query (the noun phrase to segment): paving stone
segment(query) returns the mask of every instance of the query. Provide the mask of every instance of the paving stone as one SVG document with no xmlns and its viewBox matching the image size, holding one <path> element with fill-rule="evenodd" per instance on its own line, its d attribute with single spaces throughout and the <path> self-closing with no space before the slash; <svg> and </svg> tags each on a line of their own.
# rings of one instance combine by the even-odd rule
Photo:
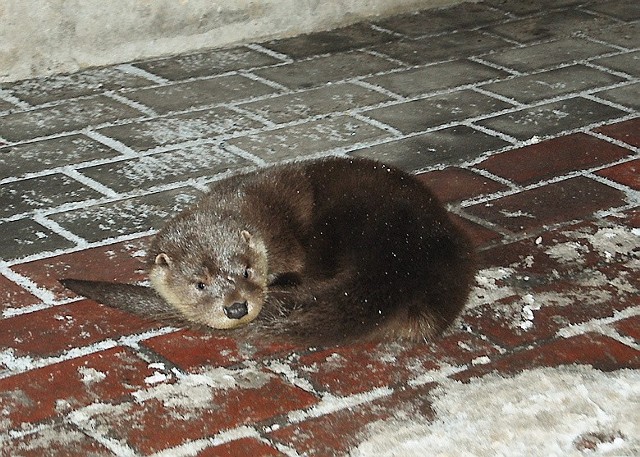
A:
<svg viewBox="0 0 640 457">
<path fill-rule="evenodd" d="M 115 139 L 136 150 L 144 151 L 158 146 L 178 144 L 183 142 L 209 138 L 225 134 L 230 134 L 244 130 L 262 127 L 263 124 L 235 111 L 222 107 L 166 117 L 162 117 L 153 119 L 100 129 L 99 133 Z"/>
<path fill-rule="evenodd" d="M 550 67 L 565 63 L 570 63 L 617 51 L 613 47 L 576 37 L 571 37 L 549 42 L 522 47 L 511 48 L 482 56 L 483 60 L 522 72 L 527 72 Z"/>
<path fill-rule="evenodd" d="M 253 98 L 277 92 L 274 88 L 263 83 L 238 75 L 229 75 L 199 80 L 130 91 L 124 94 L 127 98 L 134 100 L 150 107 L 160 114 L 196 108 L 201 108 L 206 106 Z"/>
<path fill-rule="evenodd" d="M 48 217 L 66 229 L 89 241 L 98 241 L 108 238 L 159 229 L 169 218 L 193 203 L 201 193 L 187 187 L 128 199 L 55 214 Z"/>
<path fill-rule="evenodd" d="M 485 203 L 475 205 L 464 208 L 465 212 L 497 224 L 513 232 L 528 232 L 541 227 L 566 221 L 591 217 L 596 211 L 626 204 L 625 195 L 620 191 L 584 177 L 576 177 L 515 194 Z"/>
<path fill-rule="evenodd" d="M 265 443 L 252 438 L 244 438 L 214 447 L 207 448 L 197 454 L 198 457 L 225 457 L 248 456 L 255 456 L 268 457 L 272 456 L 276 457 L 280 456 L 284 457 L 286 454 L 281 453 L 276 449 Z"/>
<path fill-rule="evenodd" d="M 594 11 L 618 18 L 623 21 L 632 21 L 640 19 L 640 4 L 634 0 L 613 0 L 611 1 L 591 2 L 585 7 L 589 10 Z"/>
<path fill-rule="evenodd" d="M 628 85 L 595 93 L 594 95 L 602 99 L 610 101 L 617 104 L 622 105 L 634 110 L 640 110 L 640 83 L 637 83 Z"/>
<path fill-rule="evenodd" d="M 339 83 L 311 90 L 289 94 L 240 105 L 241 108 L 249 110 L 275 123 L 285 123 L 314 116 L 330 114 L 336 112 L 341 112 L 364 107 L 390 100 L 390 97 L 379 92 L 349 83 Z"/>
<path fill-rule="evenodd" d="M 39 303 L 40 300 L 23 288 L 3 276 L 0 276 L 0 317 L 5 309 L 18 309 Z"/>
<path fill-rule="evenodd" d="M 624 335 L 630 336 L 636 340 L 640 341 L 640 316 L 634 316 L 629 318 L 618 321 L 613 325 L 618 331 Z"/>
<path fill-rule="evenodd" d="M 56 294 L 57 298 L 67 298 L 76 296 L 64 287 L 57 281 L 62 278 L 69 278 L 124 282 L 138 282 L 146 279 L 145 268 L 146 249 L 150 242 L 150 236 L 98 247 L 86 249 L 40 260 L 14 265 L 12 269 L 19 274 L 28 278 L 39 286 Z"/>
<path fill-rule="evenodd" d="M 150 80 L 136 75 L 124 72 L 116 67 L 93 69 L 71 74 L 56 75 L 33 79 L 24 80 L 14 83 L 6 83 L 0 84 L 0 88 L 7 89 L 15 96 L 33 105 L 100 93 L 105 91 L 148 86 L 152 84 Z"/>
<path fill-rule="evenodd" d="M 508 73 L 477 63 L 465 60 L 459 60 L 429 66 L 422 68 L 383 75 L 365 79 L 365 81 L 382 87 L 393 92 L 407 97 L 411 97 L 444 89 L 496 79 L 507 76 Z"/>
<path fill-rule="evenodd" d="M 479 121 L 477 124 L 502 132 L 521 140 L 527 140 L 539 135 L 552 135 L 622 116 L 626 113 L 615 108 L 580 97 L 576 97 L 520 110 Z"/>
<path fill-rule="evenodd" d="M 133 334 L 152 329 L 160 325 L 116 309 L 101 305 L 89 300 L 82 300 L 70 304 L 58 306 L 1 320 L 0 321 L 0 346 L 13 350 L 15 355 L 35 358 L 55 356 L 72 349 L 85 347 L 101 341 L 120 338 L 120 336 Z M 47 341 L 46 345 L 42 344 L 43 339 Z"/>
<path fill-rule="evenodd" d="M 640 190 L 640 159 L 634 160 L 601 170 L 597 174 L 599 175 L 628 186 L 636 190 Z"/>
<path fill-rule="evenodd" d="M 599 133 L 601 133 L 610 137 L 621 141 L 636 147 L 640 147 L 640 118 L 635 118 L 629 120 L 600 127 L 594 130 Z"/>
<path fill-rule="evenodd" d="M 123 119 L 134 118 L 142 115 L 139 111 L 117 101 L 101 95 L 65 101 L 53 106 L 5 115 L 0 117 L 0 136 L 11 141 L 20 141 L 70 131 L 78 130 L 88 126 Z"/>
<path fill-rule="evenodd" d="M 498 37 L 487 35 L 477 31 L 467 31 L 458 33 L 441 35 L 418 40 L 409 40 L 397 41 L 373 46 L 372 49 L 412 65 L 421 65 L 436 62 L 482 54 L 512 46 L 509 42 Z"/>
<path fill-rule="evenodd" d="M 350 146 L 359 143 L 384 138 L 390 136 L 387 132 L 357 119 L 346 116 L 334 117 L 278 129 L 229 140 L 228 144 L 236 146 L 268 162 L 274 162 L 288 158 L 301 158 L 307 156 L 312 156 L 324 151 Z"/>
<path fill-rule="evenodd" d="M 421 99 L 366 111 L 364 114 L 376 120 L 380 121 L 397 129 L 404 133 L 420 132 L 440 125 L 463 120 L 502 110 L 513 106 L 497 99 L 469 90 L 461 90 L 451 93 L 433 96 Z"/>
<path fill-rule="evenodd" d="M 618 24 L 600 29 L 590 30 L 588 34 L 589 36 L 606 42 L 611 44 L 616 45 L 630 49 L 638 48 L 640 45 L 640 25 L 636 24 Z"/>
<path fill-rule="evenodd" d="M 264 53 L 243 47 L 228 49 L 217 49 L 165 58 L 133 63 L 134 66 L 159 76 L 172 80 L 180 80 L 199 77 L 212 76 L 232 71 L 246 69 L 275 64 L 281 61 Z"/>
<path fill-rule="evenodd" d="M 5 222 L 0 222 L 0 246 L 2 246 L 0 253 L 0 259 L 5 261 L 22 258 L 31 255 L 59 249 L 72 247 L 74 243 L 31 220 L 27 219 L 20 219 L 15 221 Z"/>
<path fill-rule="evenodd" d="M 153 373 L 144 362 L 127 349 L 113 348 L 107 350 L 58 363 L 5 378 L 0 380 L 0 391 L 4 393 L 1 428 L 5 430 L 18 427 L 23 423 L 36 423 L 90 404 L 96 401 L 108 402 L 117 400 L 146 385 L 144 380 Z"/>
<path fill-rule="evenodd" d="M 214 176 L 220 173 L 252 165 L 248 160 L 227 152 L 209 144 L 205 144 L 186 147 L 139 158 L 120 161 L 86 168 L 78 170 L 83 174 L 119 192 L 125 192 L 137 191 L 159 185 L 172 183 L 200 177 Z"/>
<path fill-rule="evenodd" d="M 104 195 L 63 174 L 55 174 L 46 176 L 7 183 L 0 186 L 0 218 L 5 218 L 20 214 L 57 206 L 67 203 L 78 202 L 91 199 L 103 197 Z"/>
<path fill-rule="evenodd" d="M 154 397 L 133 403 L 124 404 L 117 408 L 96 410 L 94 415 L 86 415 L 91 424 L 118 441 L 126 441 L 128 445 L 141 454 L 146 455 L 196 439 L 207 437 L 231 428 L 263 421 L 294 410 L 310 407 L 317 402 L 316 397 L 302 390 L 284 383 L 277 377 L 262 371 L 252 370 L 245 373 L 230 371 L 227 376 L 227 384 L 232 377 L 237 380 L 235 387 L 216 386 L 217 379 L 212 380 L 213 388 L 204 384 L 188 387 L 189 390 L 197 389 L 202 395 L 198 401 L 178 401 L 174 398 L 163 399 Z M 178 384 L 176 393 L 185 399 L 187 390 L 180 394 L 180 389 L 186 389 Z"/>
<path fill-rule="evenodd" d="M 624 53 L 613 56 L 596 59 L 592 61 L 595 64 L 599 65 L 634 76 L 639 77 L 640 75 L 640 51 L 634 51 L 636 52 Z"/>
<path fill-rule="evenodd" d="M 360 76 L 364 76 L 390 70 L 401 66 L 384 58 L 357 51 L 343 53 L 295 62 L 291 64 L 255 70 L 253 73 L 264 78 L 271 80 L 291 89 L 302 89 L 316 87 L 331 82 L 335 82 Z"/>
<path fill-rule="evenodd" d="M 117 156 L 117 152 L 94 140 L 81 135 L 70 135 L 56 138 L 0 148 L 0 179 L 11 177 L 16 177 L 31 173 L 42 171 L 61 166 L 71 165 L 97 159 L 104 159 Z"/>
<path fill-rule="evenodd" d="M 569 172 L 601 166 L 618 160 L 630 155 L 631 151 L 613 144 L 582 133 L 577 133 L 534 144 L 492 156 L 476 165 L 479 168 L 489 171 L 494 174 L 508 179 L 519 184 L 525 185 L 562 175 Z"/>
<path fill-rule="evenodd" d="M 108 449 L 82 432 L 67 424 L 54 424 L 37 428 L 34 432 L 25 434 L 19 437 L 11 437 L 3 440 L 3 453 L 8 456 L 33 457 L 45 456 L 86 457 L 108 456 L 113 454 Z"/>
<path fill-rule="evenodd" d="M 585 0 L 538 0 L 534 2 L 523 2 L 519 0 L 484 0 L 484 3 L 517 15 L 528 15 L 534 13 L 538 13 L 542 11 L 548 11 L 552 9 L 563 8 L 581 4 L 585 2 Z"/>
<path fill-rule="evenodd" d="M 441 202 L 448 202 L 459 201 L 485 194 L 489 194 L 507 189 L 507 186 L 480 175 L 469 170 L 452 167 L 442 170 L 438 170 L 420 174 L 416 176 L 431 189 Z"/>
<path fill-rule="evenodd" d="M 9 111 L 17 108 L 15 105 L 7 101 L 0 98 L 0 113 L 5 114 L 5 112 L 9 112 Z"/>
<path fill-rule="evenodd" d="M 377 30 L 365 22 L 327 31 L 301 35 L 289 38 L 262 43 L 262 46 L 296 59 L 310 57 L 316 55 L 354 50 L 365 46 L 398 39 L 392 34 Z"/>
<path fill-rule="evenodd" d="M 351 155 L 373 158 L 399 167 L 408 171 L 413 171 L 436 165 L 457 164 L 464 161 L 473 159 L 484 152 L 499 149 L 510 144 L 500 138 L 492 136 L 466 126 L 455 126 L 439 130 L 353 151 Z"/>
<path fill-rule="evenodd" d="M 414 13 L 397 16 L 377 22 L 377 25 L 390 30 L 414 37 L 418 36 L 439 34 L 445 32 L 488 25 L 509 18 L 506 14 L 488 7 L 481 3 L 466 3 L 438 9 L 429 9 Z"/>
<path fill-rule="evenodd" d="M 488 31 L 522 43 L 537 41 L 546 40 L 568 36 L 577 33 L 582 33 L 589 34 L 592 30 L 596 30 L 616 24 L 613 20 L 601 16 L 597 16 L 584 12 L 572 9 L 570 10 L 551 12 L 545 15 L 522 19 L 491 27 L 488 28 Z"/>
<path fill-rule="evenodd" d="M 637 369 L 640 365 L 640 352 L 606 336 L 592 333 L 582 335 L 565 339 L 557 339 L 548 344 L 531 349 L 514 353 L 499 360 L 485 365 L 481 365 L 451 376 L 456 379 L 465 380 L 491 372 L 496 371 L 504 375 L 511 374 L 516 374 L 524 370 L 529 370 L 535 367 L 554 367 L 563 365 L 582 364 L 587 364 L 601 371 L 613 371 L 623 368 Z"/>
<path fill-rule="evenodd" d="M 473 246 L 477 249 L 482 248 L 489 244 L 501 239 L 503 236 L 499 233 L 477 224 L 455 214 L 449 214 L 452 220 L 469 238 Z"/>
<path fill-rule="evenodd" d="M 592 68 L 579 65 L 571 66 L 527 76 L 522 76 L 483 85 L 482 88 L 523 103 L 529 103 L 566 94 L 607 86 L 624 81 L 624 79 Z"/>
<path fill-rule="evenodd" d="M 188 330 L 181 330 L 175 332 L 146 339 L 142 344 L 168 360 L 182 369 L 188 371 L 197 371 L 207 366 L 216 367 L 226 367 L 238 364 L 245 359 L 240 352 L 238 345 L 232 338 L 224 336 Z"/>
</svg>

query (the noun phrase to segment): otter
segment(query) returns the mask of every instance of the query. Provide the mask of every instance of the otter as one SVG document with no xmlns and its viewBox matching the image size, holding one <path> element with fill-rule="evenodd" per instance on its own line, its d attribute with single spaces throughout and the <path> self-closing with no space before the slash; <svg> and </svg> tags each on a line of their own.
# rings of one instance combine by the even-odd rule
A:
<svg viewBox="0 0 640 457">
<path fill-rule="evenodd" d="M 138 285 L 68 279 L 60 280 L 66 287 L 89 298 L 145 317 L 177 319 L 183 324 L 199 326 L 245 338 L 285 340 L 308 345 L 329 345 L 366 340 L 432 340 L 450 325 L 466 303 L 475 273 L 473 248 L 464 233 L 452 222 L 445 208 L 419 179 L 394 167 L 370 159 L 333 157 L 274 166 L 216 181 L 196 204 L 173 218 L 155 236 L 149 248 L 147 262 L 151 288 Z"/>
</svg>

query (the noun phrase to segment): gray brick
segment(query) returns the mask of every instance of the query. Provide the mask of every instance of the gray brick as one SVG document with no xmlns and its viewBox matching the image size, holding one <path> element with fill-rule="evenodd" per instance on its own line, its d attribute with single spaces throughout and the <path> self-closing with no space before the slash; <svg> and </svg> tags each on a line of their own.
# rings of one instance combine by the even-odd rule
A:
<svg viewBox="0 0 640 457">
<path fill-rule="evenodd" d="M 379 26 L 410 36 L 422 36 L 469 28 L 473 28 L 497 22 L 509 18 L 506 14 L 479 3 L 463 3 L 451 7 L 425 10 L 417 13 L 395 16 L 389 19 L 377 22 Z"/>
<path fill-rule="evenodd" d="M 6 222 L 0 222 L 0 252 L 0 259 L 7 261 L 21 258 L 43 252 L 72 247 L 73 243 L 48 229 L 33 221 L 28 219 L 21 219 L 16 221 Z"/>
<path fill-rule="evenodd" d="M 147 150 L 159 146 L 177 144 L 182 142 L 214 137 L 223 134 L 227 134 L 243 130 L 261 127 L 263 124 L 227 108 L 222 107 L 173 116 L 160 118 L 100 129 L 100 133 L 117 140 L 136 150 Z"/>
<path fill-rule="evenodd" d="M 328 83 L 390 70 L 399 66 L 383 58 L 356 51 L 347 53 L 338 54 L 301 61 L 286 65 L 261 69 L 253 72 L 259 76 L 269 79 L 292 89 L 299 89 L 310 88 Z"/>
<path fill-rule="evenodd" d="M 516 100 L 523 103 L 527 103 L 571 93 L 611 85 L 625 80 L 624 79 L 592 68 L 579 65 L 576 65 L 527 76 L 518 77 L 507 80 L 485 85 L 484 88 L 496 93 Z"/>
<path fill-rule="evenodd" d="M 64 101 L 54 106 L 0 116 L 0 136 L 12 141 L 19 141 L 64 132 L 78 130 L 93 125 L 141 116 L 140 112 L 128 106 L 101 95 L 86 98 Z"/>
<path fill-rule="evenodd" d="M 588 33 L 593 30 L 597 30 L 603 27 L 609 26 L 614 24 L 613 20 L 600 16 L 596 16 L 584 12 L 573 10 L 566 10 L 514 21 L 489 28 L 489 31 L 522 43 L 558 38 L 576 33 Z"/>
<path fill-rule="evenodd" d="M 499 111 L 513 106 L 491 97 L 468 90 L 463 90 L 452 93 L 434 96 L 410 102 L 398 104 L 369 111 L 364 114 L 398 129 L 404 133 L 418 132 L 441 125 Z"/>
<path fill-rule="evenodd" d="M 8 89 L 17 97 L 31 104 L 37 104 L 95 94 L 109 90 L 116 90 L 124 88 L 132 88 L 151 85 L 153 83 L 145 78 L 123 72 L 115 68 L 103 68 L 101 69 L 94 69 L 72 74 L 57 75 L 34 79 L 26 80 L 11 84 L 2 84 L 0 87 Z"/>
<path fill-rule="evenodd" d="M 612 44 L 630 49 L 635 49 L 640 47 L 640 24 L 636 23 L 637 24 L 620 24 L 595 30 L 590 30 L 588 33 L 589 36 Z"/>
<path fill-rule="evenodd" d="M 197 77 L 212 76 L 226 72 L 275 64 L 281 61 L 266 54 L 243 47 L 229 49 L 213 50 L 178 56 L 135 63 L 135 66 L 154 74 L 170 80 L 179 80 Z"/>
<path fill-rule="evenodd" d="M 477 122 L 479 124 L 510 135 L 521 140 L 526 140 L 536 136 L 554 135 L 564 131 L 583 127 L 598 122 L 609 120 L 627 114 L 618 109 L 583 98 L 578 97 L 566 100 L 555 102 L 502 115 Z"/>
<path fill-rule="evenodd" d="M 311 156 L 319 153 L 337 148 L 350 146 L 358 143 L 390 136 L 387 132 L 356 119 L 346 116 L 335 117 L 288 127 L 231 140 L 227 142 L 270 162 L 276 162 L 281 160 Z"/>
<path fill-rule="evenodd" d="M 640 51 L 634 51 L 636 52 L 626 53 L 614 56 L 597 59 L 593 61 L 594 64 L 601 65 L 608 68 L 629 74 L 633 76 L 640 77 Z"/>
<path fill-rule="evenodd" d="M 55 174 L 46 176 L 7 183 L 0 186 L 0 218 L 5 218 L 34 210 L 57 206 L 62 204 L 102 197 L 103 195 L 62 174 Z"/>
<path fill-rule="evenodd" d="M 544 11 L 545 11 L 581 4 L 588 0 L 539 0 L 531 2 L 525 2 L 521 0 L 484 0 L 484 3 L 517 15 L 527 15 Z"/>
<path fill-rule="evenodd" d="M 167 184 L 194 178 L 209 176 L 246 166 L 253 165 L 249 161 L 210 145 L 198 145 L 165 152 L 139 158 L 126 160 L 82 169 L 81 173 L 119 192 L 127 192 L 138 190 L 147 189 L 160 184 Z"/>
<path fill-rule="evenodd" d="M 10 103 L 9 102 L 2 99 L 0 99 L 0 113 L 2 113 L 17 108 L 14 104 Z"/>
<path fill-rule="evenodd" d="M 444 89 L 453 88 L 457 86 L 481 82 L 507 76 L 509 74 L 471 61 L 460 60 L 433 65 L 423 68 L 398 72 L 366 79 L 367 82 L 378 85 L 386 89 L 404 96 L 410 97 Z"/>
<path fill-rule="evenodd" d="M 357 49 L 365 46 L 397 39 L 393 34 L 386 33 L 375 29 L 368 23 L 359 23 L 347 27 L 326 31 L 298 36 L 280 40 L 276 40 L 261 44 L 268 48 L 297 59 L 333 52 L 334 53 Z"/>
<path fill-rule="evenodd" d="M 592 2 L 586 6 L 587 9 L 615 17 L 624 21 L 632 21 L 640 19 L 640 3 L 636 0 L 612 0 L 610 1 L 604 1 Z"/>
<path fill-rule="evenodd" d="M 412 65 L 420 65 L 452 59 L 483 54 L 513 45 L 498 37 L 489 36 L 477 31 L 468 31 L 459 33 L 437 36 L 415 41 L 409 40 L 393 42 L 376 46 L 372 49 Z"/>
<path fill-rule="evenodd" d="M 205 106 L 252 98 L 276 92 L 273 87 L 239 75 L 231 75 L 187 82 L 132 91 L 125 94 L 127 98 L 134 100 L 152 108 L 159 113 L 163 114 L 173 111 L 179 111 L 194 108 L 200 108 Z"/>
<path fill-rule="evenodd" d="M 481 57 L 487 61 L 520 71 L 526 72 L 598 56 L 615 51 L 615 48 L 583 39 L 571 37 L 556 41 L 523 47 L 512 48 Z"/>
<path fill-rule="evenodd" d="M 378 92 L 348 83 L 343 83 L 276 97 L 240 105 L 240 107 L 251 111 L 276 123 L 284 123 L 313 116 L 345 111 L 360 107 L 364 107 L 389 100 L 389 97 Z"/>
<path fill-rule="evenodd" d="M 96 205 L 83 209 L 69 211 L 49 216 L 53 220 L 66 229 L 89 241 L 94 242 L 113 237 L 143 232 L 153 229 L 159 229 L 168 219 L 194 202 L 201 193 L 190 188 L 184 188 L 118 201 L 112 203 Z"/>
<path fill-rule="evenodd" d="M 81 135 L 68 136 L 0 148 L 0 179 L 13 176 L 17 177 L 29 173 L 41 171 L 56 167 L 104 158 L 115 157 L 118 153 L 104 145 Z"/>
<path fill-rule="evenodd" d="M 353 151 L 351 155 L 366 157 L 376 159 L 386 163 L 393 164 L 407 171 L 416 171 L 433 165 L 452 165 L 473 159 L 488 151 L 500 149 L 511 144 L 501 139 L 466 126 L 456 126 L 440 130 Z"/>
<path fill-rule="evenodd" d="M 596 93 L 595 95 L 600 98 L 619 104 L 635 110 L 640 110 L 640 83 L 637 83 Z"/>
</svg>

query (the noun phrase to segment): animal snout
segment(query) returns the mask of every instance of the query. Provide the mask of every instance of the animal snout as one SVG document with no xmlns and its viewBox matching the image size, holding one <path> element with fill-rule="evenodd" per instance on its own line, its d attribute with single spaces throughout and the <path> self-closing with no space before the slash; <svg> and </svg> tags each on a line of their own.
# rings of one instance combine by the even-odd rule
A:
<svg viewBox="0 0 640 457">
<path fill-rule="evenodd" d="M 240 319 L 248 314 L 248 307 L 247 300 L 243 302 L 237 302 L 225 307 L 224 308 L 224 312 L 227 317 L 231 319 Z"/>
</svg>

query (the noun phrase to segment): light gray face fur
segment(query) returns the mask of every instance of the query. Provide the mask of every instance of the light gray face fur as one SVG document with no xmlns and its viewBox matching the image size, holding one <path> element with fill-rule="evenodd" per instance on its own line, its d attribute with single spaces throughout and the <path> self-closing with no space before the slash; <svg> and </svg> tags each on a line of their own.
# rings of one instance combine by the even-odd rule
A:
<svg viewBox="0 0 640 457">
<path fill-rule="evenodd" d="M 152 285 L 162 297 L 184 315 L 188 320 L 219 329 L 228 329 L 248 324 L 258 316 L 266 297 L 268 270 L 266 247 L 260 238 L 242 229 L 229 230 L 229 225 L 200 226 L 200 230 L 193 232 L 190 228 L 194 225 L 186 223 L 173 225 L 172 230 L 159 233 L 154 242 L 154 256 L 149 273 Z M 246 314 L 239 317 L 229 312 L 231 305 L 246 305 Z M 207 227 L 203 236 L 203 227 Z"/>
</svg>

